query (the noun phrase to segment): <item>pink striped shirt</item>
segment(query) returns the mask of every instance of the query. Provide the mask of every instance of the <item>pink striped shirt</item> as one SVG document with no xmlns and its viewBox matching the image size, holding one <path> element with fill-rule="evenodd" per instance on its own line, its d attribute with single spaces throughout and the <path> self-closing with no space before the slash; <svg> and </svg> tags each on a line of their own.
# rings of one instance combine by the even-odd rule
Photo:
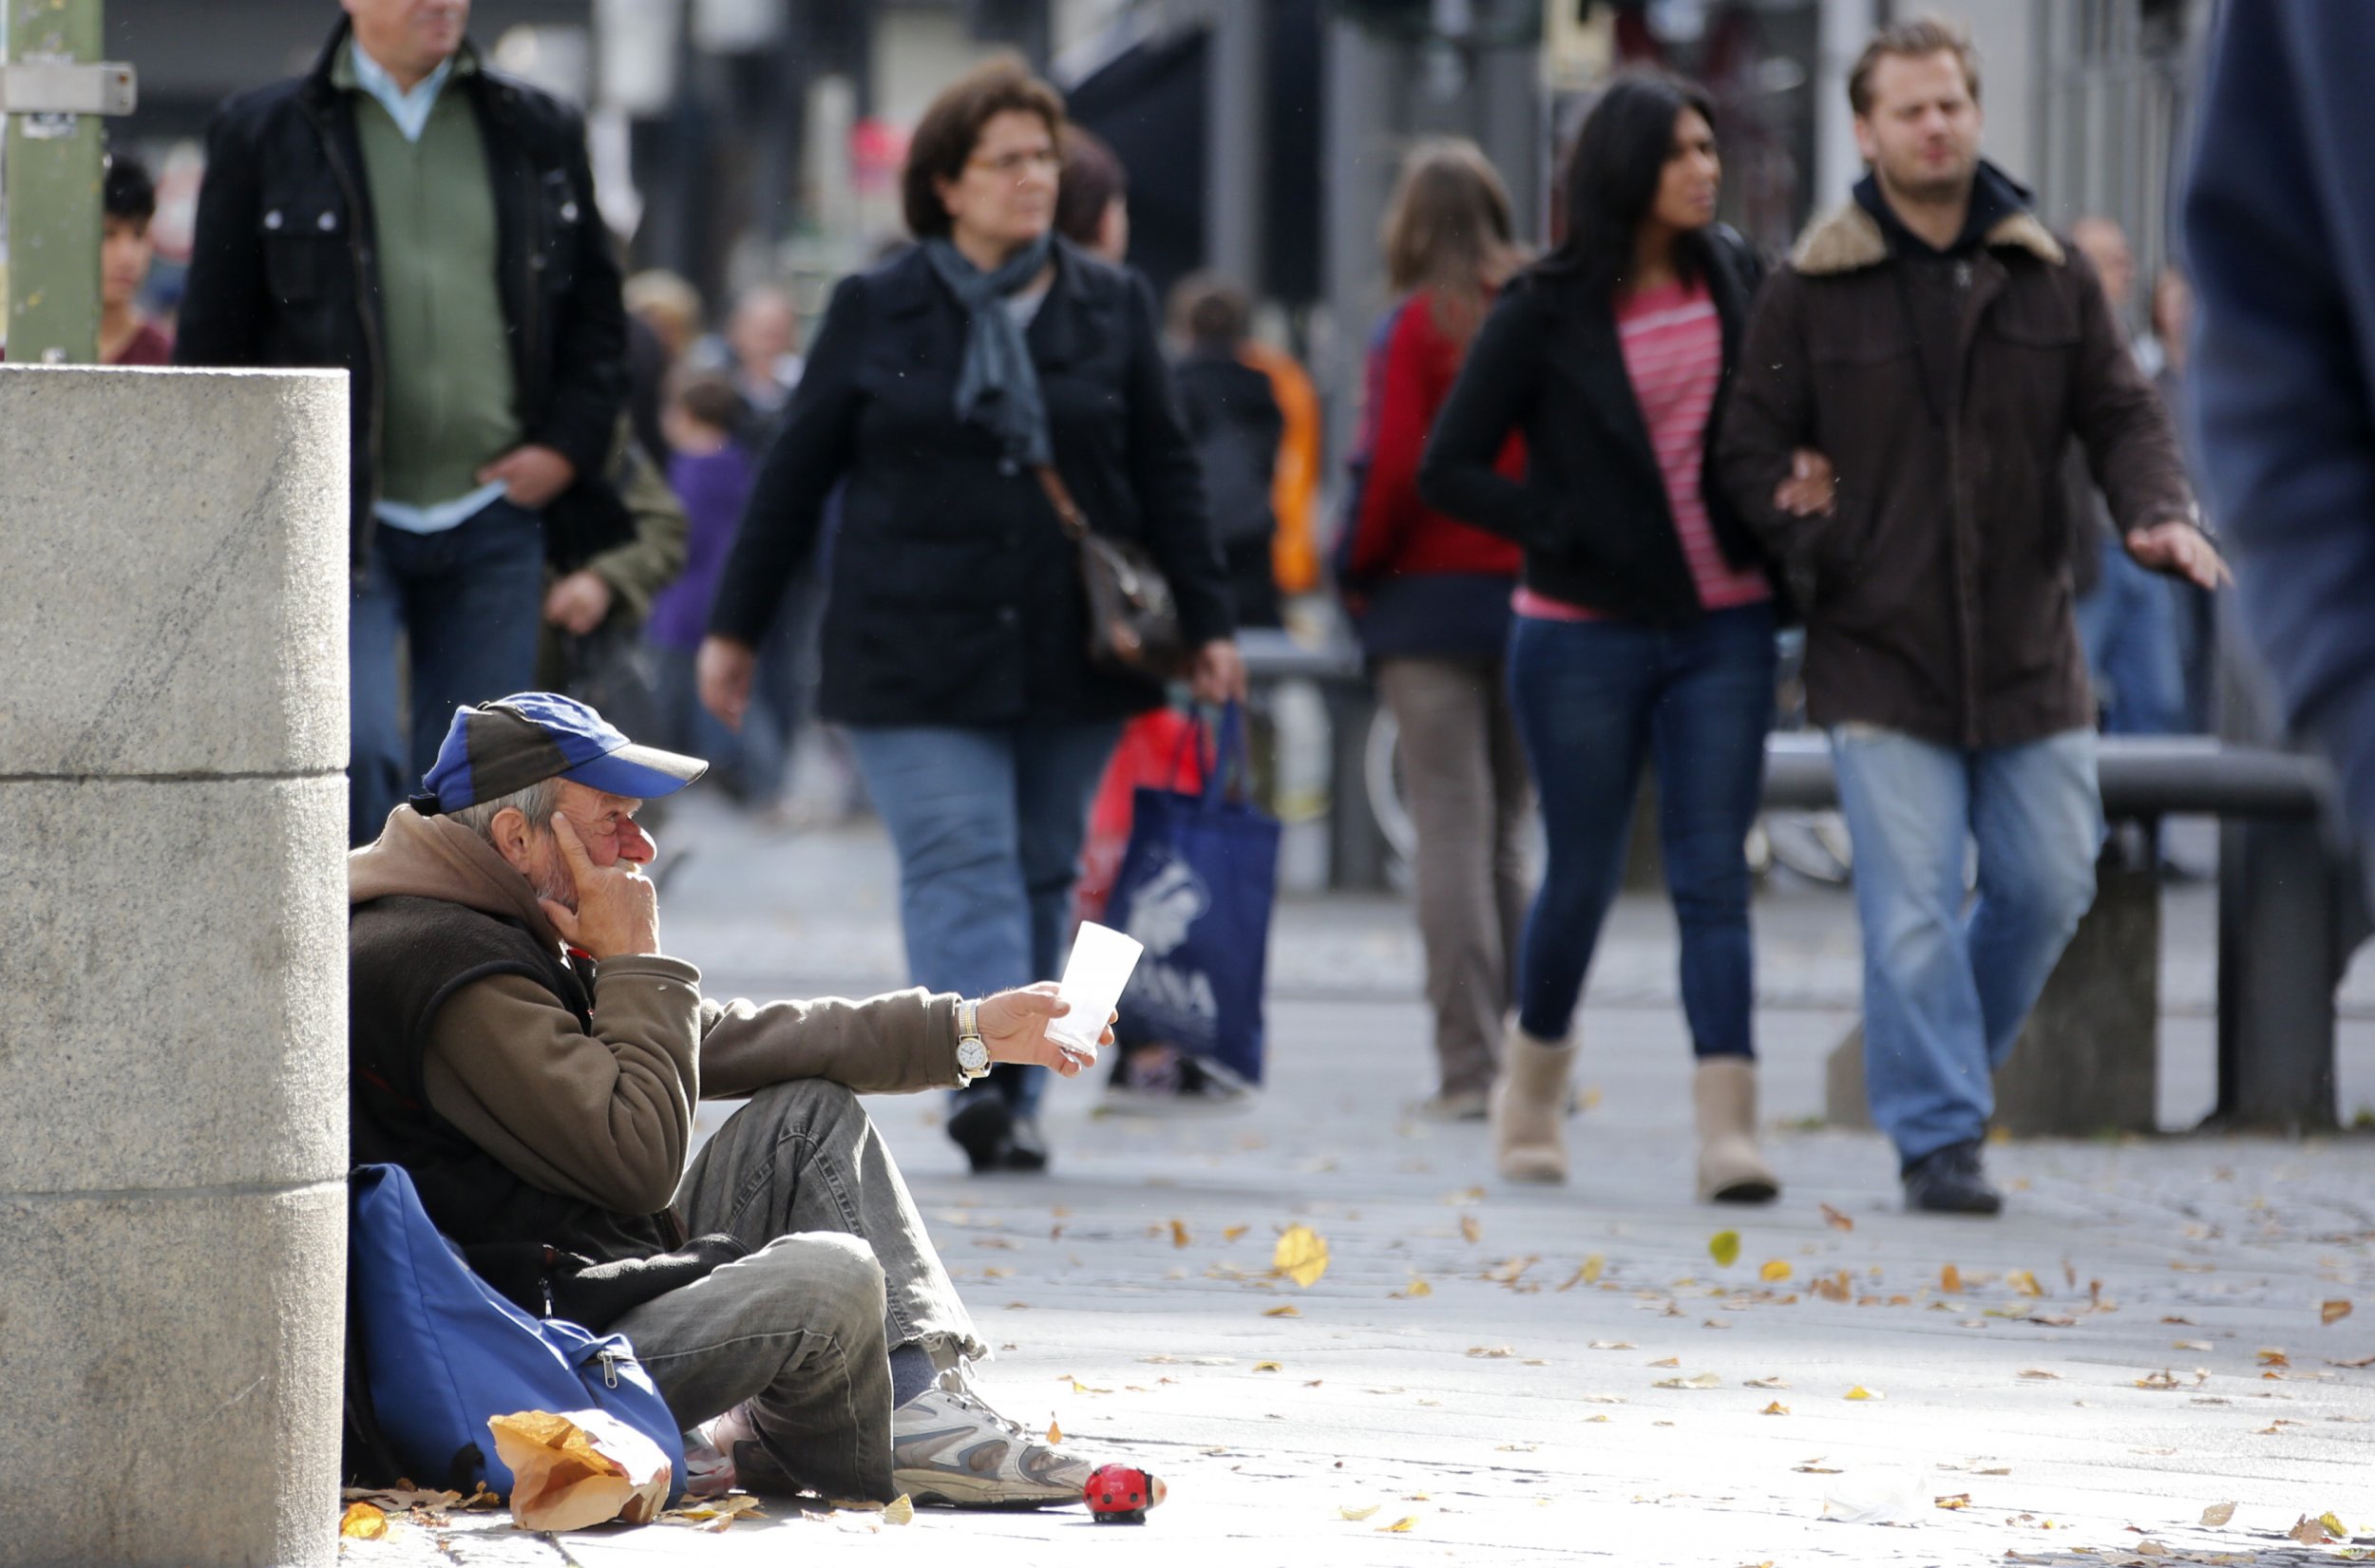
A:
<svg viewBox="0 0 2375 1568">
<path fill-rule="evenodd" d="M 1704 284 L 1676 282 L 1617 302 L 1616 322 L 1624 361 L 1661 467 L 1674 526 L 1700 602 L 1711 613 L 1769 599 L 1771 587 L 1759 570 L 1735 568 L 1724 557 L 1709 518 L 1701 490 L 1705 437 L 1721 370 L 1721 324 Z M 1547 619 L 1586 620 L 1604 618 L 1604 613 L 1518 588 L 1512 602 L 1517 614 Z"/>
</svg>

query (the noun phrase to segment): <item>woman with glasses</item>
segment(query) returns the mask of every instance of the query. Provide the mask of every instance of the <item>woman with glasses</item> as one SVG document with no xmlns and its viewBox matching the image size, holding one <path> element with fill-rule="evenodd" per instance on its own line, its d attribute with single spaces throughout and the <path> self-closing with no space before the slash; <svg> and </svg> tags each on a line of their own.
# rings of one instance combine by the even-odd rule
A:
<svg viewBox="0 0 2375 1568">
<path fill-rule="evenodd" d="M 731 725 L 748 705 L 754 655 L 793 574 L 817 547 L 828 495 L 843 492 L 829 551 L 819 713 L 843 725 L 900 858 L 903 932 L 912 980 L 935 992 L 979 995 L 1058 973 L 1088 805 L 1124 719 L 1166 700 L 1158 682 L 1092 666 L 1079 565 L 1037 470 L 1051 465 L 1092 527 L 1150 548 L 1171 585 L 1193 656 L 1192 687 L 1206 701 L 1243 695 L 1244 677 L 1197 465 L 1172 405 L 1151 294 L 1140 280 L 1054 237 L 1062 102 L 1016 62 L 998 58 L 961 76 L 934 101 L 913 133 L 901 196 L 916 246 L 838 287 L 760 469 L 698 659 L 703 702 Z M 1043 1170 L 1049 1155 L 1036 1117 L 1044 1072 L 1005 1067 L 959 1093 L 946 1127 L 977 1170 Z"/>
</svg>

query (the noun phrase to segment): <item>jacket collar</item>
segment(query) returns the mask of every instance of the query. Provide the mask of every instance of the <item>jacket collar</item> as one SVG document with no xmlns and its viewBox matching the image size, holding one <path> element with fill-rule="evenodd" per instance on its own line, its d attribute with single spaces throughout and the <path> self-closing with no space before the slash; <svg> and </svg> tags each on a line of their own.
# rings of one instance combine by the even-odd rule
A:
<svg viewBox="0 0 2375 1568">
<path fill-rule="evenodd" d="M 423 818 L 408 805 L 393 810 L 379 840 L 348 853 L 350 906 L 390 896 L 408 896 L 455 903 L 522 925 L 540 944 L 558 952 L 562 942 L 528 880 L 475 832 L 447 817 Z"/>
<path fill-rule="evenodd" d="M 1052 249 L 1056 271 L 1047 295 L 1024 334 L 1035 365 L 1045 368 L 1070 363 L 1092 349 L 1108 331 L 1089 319 L 1096 312 L 1087 297 L 1085 271 L 1100 264 L 1059 236 Z M 896 319 L 922 315 L 936 309 L 957 310 L 953 297 L 938 281 L 919 246 L 882 267 L 871 283 L 887 316 Z"/>
<path fill-rule="evenodd" d="M 1839 275 L 1881 265 L 1892 256 L 1890 236 L 1865 198 L 1864 184 L 1859 184 L 1858 197 L 1810 225 L 1793 253 L 1792 264 L 1799 274 L 1811 276 Z M 2024 250 L 2052 267 L 2066 264 L 2066 255 L 2061 244 L 2028 208 L 2026 191 L 1991 164 L 1983 161 L 1974 193 L 1973 219 L 1979 232 L 1965 241 L 1987 248 Z M 1877 203 L 1876 189 L 1870 199 Z"/>
<path fill-rule="evenodd" d="M 304 92 L 318 101 L 329 101 L 354 85 L 351 66 L 344 65 L 345 50 L 352 35 L 352 18 L 342 14 L 313 65 L 302 80 Z M 481 75 L 484 69 L 474 44 L 466 36 L 453 57 L 453 68 L 447 85 L 456 85 L 462 79 Z"/>
</svg>

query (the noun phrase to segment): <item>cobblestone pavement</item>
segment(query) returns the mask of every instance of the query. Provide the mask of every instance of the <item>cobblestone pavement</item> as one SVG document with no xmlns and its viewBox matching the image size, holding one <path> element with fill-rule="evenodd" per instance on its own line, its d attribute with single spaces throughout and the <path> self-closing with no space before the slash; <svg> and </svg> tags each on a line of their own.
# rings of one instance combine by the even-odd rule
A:
<svg viewBox="0 0 2375 1568">
<path fill-rule="evenodd" d="M 1897 1213 L 1890 1155 L 1878 1138 L 1803 1127 L 1819 1104 L 1821 1057 L 1852 1021 L 1852 919 L 1831 894 L 1769 902 L 1760 916 L 1766 1105 L 1786 1195 L 1770 1209 L 1720 1212 L 1688 1200 L 1687 1047 L 1670 1003 L 1671 940 L 1651 904 L 1623 911 L 1603 976 L 1585 1017 L 1586 1109 L 1570 1124 L 1577 1179 L 1567 1189 L 1512 1189 L 1491 1177 L 1480 1126 L 1416 1124 L 1401 1108 L 1423 1088 L 1427 1025 L 1412 984 L 1406 912 L 1378 900 L 1320 900 L 1282 911 L 1268 1091 L 1240 1119 L 1160 1123 L 1096 1116 L 1093 1086 L 1058 1085 L 1049 1106 L 1057 1166 L 1046 1178 L 971 1179 L 939 1130 L 938 1096 L 873 1102 L 997 1358 L 980 1374 L 992 1401 L 1034 1427 L 1056 1422 L 1075 1447 L 1148 1464 L 1172 1496 L 1143 1529 L 1094 1527 L 1079 1514 L 780 1517 L 707 1536 L 667 1526 L 529 1539 L 495 1519 L 350 1549 L 352 1561 L 650 1563 L 1199 1561 L 1246 1564 L 1603 1561 L 1641 1564 L 2318 1562 L 2353 1548 L 2287 1540 L 2297 1520 L 2326 1514 L 2375 1542 L 2369 1467 L 2375 1345 L 2375 1140 L 2163 1139 L 2000 1144 L 1990 1158 L 2012 1200 L 1998 1222 L 1915 1219 Z M 900 978 L 886 856 L 869 833 L 771 841 L 688 810 L 674 834 L 694 849 L 666 888 L 662 934 L 722 991 L 861 991 Z M 2175 1125 L 2207 1105 L 2208 1025 L 2173 984 L 2162 1109 Z M 1308 1290 L 1271 1274 L 1275 1236 L 1293 1223 L 1324 1237 L 1331 1265 Z M 2208 927 L 2172 897 L 2170 975 L 2207 969 Z M 2346 1024 L 2343 1099 L 2375 1086 L 2366 1022 Z M 1722 1231 L 1739 1240 L 1728 1264 L 1710 1252 Z"/>
</svg>

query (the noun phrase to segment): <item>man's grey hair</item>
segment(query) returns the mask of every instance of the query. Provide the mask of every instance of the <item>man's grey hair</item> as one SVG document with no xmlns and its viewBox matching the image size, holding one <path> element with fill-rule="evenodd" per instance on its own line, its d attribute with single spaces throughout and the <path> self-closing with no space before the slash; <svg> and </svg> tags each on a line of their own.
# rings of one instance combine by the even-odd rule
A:
<svg viewBox="0 0 2375 1568">
<path fill-rule="evenodd" d="M 452 819 L 492 844 L 492 822 L 506 807 L 520 809 L 534 831 L 549 831 L 550 820 L 559 806 L 561 781 L 556 777 L 542 780 L 509 794 L 473 803 L 446 814 Z"/>
</svg>

